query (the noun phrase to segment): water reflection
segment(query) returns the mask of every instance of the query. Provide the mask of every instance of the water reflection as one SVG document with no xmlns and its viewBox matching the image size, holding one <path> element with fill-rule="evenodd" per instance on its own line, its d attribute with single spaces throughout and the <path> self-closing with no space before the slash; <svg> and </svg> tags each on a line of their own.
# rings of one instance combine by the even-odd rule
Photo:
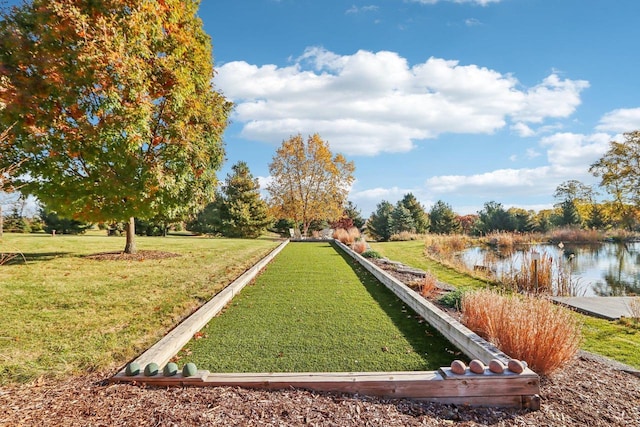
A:
<svg viewBox="0 0 640 427">
<path fill-rule="evenodd" d="M 640 242 L 622 243 L 577 244 L 566 243 L 560 247 L 556 245 L 534 245 L 509 251 L 498 251 L 491 249 L 477 247 L 466 250 L 461 254 L 461 258 L 470 269 L 476 266 L 485 266 L 493 269 L 499 274 L 509 269 L 519 268 L 522 262 L 523 254 L 532 250 L 543 253 L 552 258 L 555 264 L 554 275 L 558 269 L 563 269 L 571 274 L 572 282 L 576 288 L 574 294 L 581 296 L 617 296 L 640 295 Z"/>
</svg>

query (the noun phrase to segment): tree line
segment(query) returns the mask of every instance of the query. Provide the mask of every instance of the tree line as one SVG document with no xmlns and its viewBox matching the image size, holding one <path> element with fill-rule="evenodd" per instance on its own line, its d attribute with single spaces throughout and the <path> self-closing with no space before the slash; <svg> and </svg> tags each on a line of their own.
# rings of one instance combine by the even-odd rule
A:
<svg viewBox="0 0 640 427">
<path fill-rule="evenodd" d="M 136 252 L 135 233 L 164 234 L 170 224 L 185 223 L 198 232 L 237 237 L 255 237 L 268 227 L 281 231 L 294 227 L 306 235 L 320 228 L 359 225 L 364 221 L 347 197 L 354 178 L 355 165 L 340 153 L 334 154 L 320 135 L 294 135 L 282 143 L 269 165 L 268 199 L 261 199 L 259 185 L 244 162 L 238 162 L 222 185 L 216 175 L 225 160 L 223 137 L 233 106 L 215 87 L 211 40 L 197 15 L 198 2 L 188 0 L 76 2 L 71 9 L 64 0 L 33 0 L 10 8 L 0 7 L 0 191 L 35 195 L 44 207 L 41 215 L 61 230 L 84 227 L 85 223 L 98 223 L 127 235 L 124 252 Z M 395 205 L 382 201 L 366 222 L 370 234 L 383 241 L 401 232 L 482 233 L 493 231 L 542 231 L 552 226 L 567 225 L 595 228 L 618 227 L 637 230 L 640 204 L 640 130 L 624 134 L 624 141 L 611 141 L 609 151 L 588 169 L 601 180 L 599 187 L 611 196 L 609 201 L 596 202 L 596 191 L 576 181 L 566 181 L 556 190 L 557 207 L 536 213 L 515 208 L 506 209 L 499 203 L 490 201 L 475 215 L 457 216 L 445 201 L 438 201 L 427 212 L 410 192 Z M 0 210 L 0 234 L 4 216 Z"/>
</svg>

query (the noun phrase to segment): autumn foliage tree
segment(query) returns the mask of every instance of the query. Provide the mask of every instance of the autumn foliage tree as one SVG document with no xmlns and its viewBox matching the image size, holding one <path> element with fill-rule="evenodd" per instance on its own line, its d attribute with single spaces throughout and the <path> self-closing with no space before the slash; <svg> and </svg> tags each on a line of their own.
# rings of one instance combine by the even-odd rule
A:
<svg viewBox="0 0 640 427">
<path fill-rule="evenodd" d="M 0 132 L 0 152 L 5 152 L 4 156 L 0 156 L 0 195 L 3 193 L 11 193 L 19 189 L 15 182 L 15 178 L 19 171 L 23 160 L 17 160 L 9 155 L 8 138 L 10 127 Z M 3 237 L 4 225 L 4 218 L 2 208 L 2 200 L 0 200 L 0 237 Z M 3 107 L 0 104 L 0 109 Z"/>
<path fill-rule="evenodd" d="M 353 161 L 349 161 L 341 154 L 333 155 L 328 144 L 317 134 L 308 137 L 306 143 L 300 134 L 282 142 L 269 166 L 272 181 L 266 186 L 270 197 L 269 203 L 275 218 L 290 218 L 302 226 L 302 233 L 306 235 L 313 220 L 335 221 L 340 218 L 343 212 L 343 207 L 354 179 L 353 175 L 355 168 Z"/>
<path fill-rule="evenodd" d="M 608 150 L 598 161 L 591 165 L 589 171 L 596 177 L 601 179 L 600 184 L 613 198 L 613 202 L 621 221 L 631 230 L 637 221 L 636 213 L 640 208 L 640 130 L 624 133 L 624 141 L 610 141 Z"/>
<path fill-rule="evenodd" d="M 224 158 L 222 135 L 227 123 L 231 104 L 212 87 L 213 67 L 210 38 L 204 31 L 197 15 L 199 1 L 189 0 L 33 0 L 0 16 L 0 106 L 0 125 L 16 124 L 9 137 L 11 145 L 26 160 L 22 168 L 32 178 L 27 189 L 60 215 L 88 221 L 129 221 L 125 252 L 135 252 L 133 217 L 148 219 L 161 215 L 178 219 L 196 210 L 206 201 L 212 199 L 216 184 L 216 173 Z"/>
</svg>

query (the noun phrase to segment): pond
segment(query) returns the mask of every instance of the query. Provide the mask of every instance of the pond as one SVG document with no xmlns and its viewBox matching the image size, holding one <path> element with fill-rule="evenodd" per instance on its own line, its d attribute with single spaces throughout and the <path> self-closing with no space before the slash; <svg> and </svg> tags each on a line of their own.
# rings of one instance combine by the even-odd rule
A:
<svg viewBox="0 0 640 427">
<path fill-rule="evenodd" d="M 531 251 L 535 251 L 552 258 L 553 266 L 552 270 L 554 275 L 558 275 L 561 270 L 570 274 L 574 296 L 617 296 L 640 295 L 640 242 L 614 243 L 580 244 L 565 243 L 561 245 L 534 245 L 505 252 L 490 248 L 476 247 L 465 250 L 459 255 L 467 267 L 472 268 L 476 266 L 489 266 L 499 276 L 510 269 L 519 269 L 525 254 L 530 255 Z"/>
</svg>

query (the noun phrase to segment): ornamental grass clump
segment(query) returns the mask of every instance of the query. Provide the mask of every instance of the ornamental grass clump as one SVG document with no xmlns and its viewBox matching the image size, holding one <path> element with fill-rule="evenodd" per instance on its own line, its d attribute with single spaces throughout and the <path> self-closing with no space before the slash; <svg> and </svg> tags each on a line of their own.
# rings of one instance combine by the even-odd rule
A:
<svg viewBox="0 0 640 427">
<path fill-rule="evenodd" d="M 548 375 L 575 356 L 581 343 L 581 324 L 571 312 L 555 305 L 548 300 L 526 296 L 506 296 L 487 290 L 464 293 L 462 300 L 463 323 L 469 328 L 497 346 L 501 350 L 513 358 L 526 361 L 531 369 L 542 375 Z"/>
<path fill-rule="evenodd" d="M 636 323 L 640 323 L 640 297 L 634 297 L 629 304 L 629 310 L 631 314 L 631 316 Z"/>
<path fill-rule="evenodd" d="M 352 250 L 359 254 L 361 254 L 365 252 L 367 248 L 367 244 L 364 240 L 360 239 L 357 239 L 351 246 Z"/>
<path fill-rule="evenodd" d="M 360 232 L 357 227 L 352 227 L 348 229 L 340 228 L 336 229 L 333 234 L 333 238 L 348 246 L 353 244 L 356 240 L 360 238 Z"/>
<path fill-rule="evenodd" d="M 421 282 L 419 289 L 420 295 L 426 299 L 430 299 L 437 295 L 439 289 L 437 285 L 437 279 L 432 273 L 426 272 L 425 276 Z"/>
</svg>

